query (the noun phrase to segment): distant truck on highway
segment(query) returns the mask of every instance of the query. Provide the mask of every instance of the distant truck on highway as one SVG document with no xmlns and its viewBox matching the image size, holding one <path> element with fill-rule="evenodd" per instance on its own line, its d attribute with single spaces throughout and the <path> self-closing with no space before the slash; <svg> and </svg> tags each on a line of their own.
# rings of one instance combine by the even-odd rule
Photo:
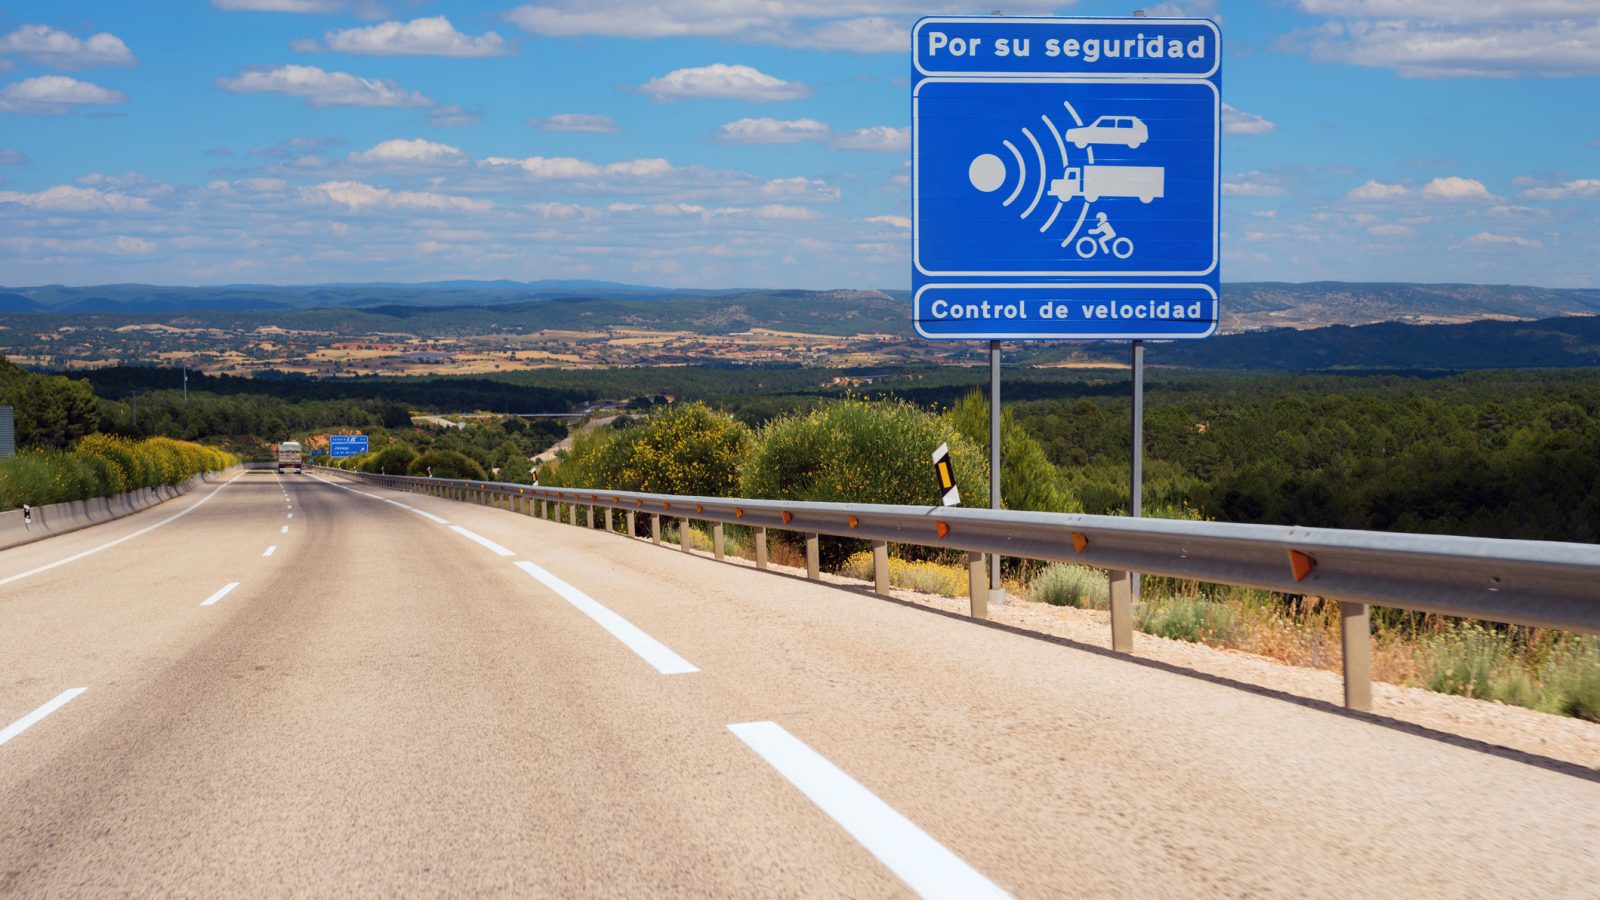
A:
<svg viewBox="0 0 1600 900">
<path fill-rule="evenodd" d="M 277 453 L 277 470 L 280 475 L 291 469 L 298 474 L 303 473 L 303 456 L 301 443 L 293 441 L 279 443 Z"/>
<path fill-rule="evenodd" d="M 1164 168 L 1102 165 L 1088 165 L 1080 167 L 1067 167 L 1062 178 L 1051 180 L 1049 194 L 1062 202 L 1081 196 L 1093 203 L 1103 197 L 1138 197 L 1144 204 L 1164 196 Z"/>
</svg>

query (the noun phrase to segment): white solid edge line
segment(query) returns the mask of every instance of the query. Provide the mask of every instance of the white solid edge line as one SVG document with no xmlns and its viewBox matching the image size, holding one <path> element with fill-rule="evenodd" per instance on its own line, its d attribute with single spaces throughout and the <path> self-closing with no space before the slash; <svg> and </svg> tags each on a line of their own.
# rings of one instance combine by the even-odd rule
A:
<svg viewBox="0 0 1600 900">
<path fill-rule="evenodd" d="M 268 557 L 272 556 L 277 548 L 277 545 L 271 545 L 266 549 L 262 555 L 264 557 Z"/>
<path fill-rule="evenodd" d="M 501 557 L 509 557 L 515 555 L 512 551 L 489 539 L 468 530 L 458 525 L 451 525 L 451 530 L 485 547 Z"/>
<path fill-rule="evenodd" d="M 959 899 L 1004 897 L 1008 894 L 816 751 L 772 721 L 729 724 L 728 729 L 811 800 L 921 897 Z"/>
<path fill-rule="evenodd" d="M 576 588 L 531 562 L 517 561 L 515 565 L 548 587 L 611 634 L 636 654 L 660 672 L 667 675 L 693 673 L 699 669 L 627 620 Z"/>
<path fill-rule="evenodd" d="M 241 473 L 221 485 L 191 506 L 163 520 L 120 538 L 39 567 L 0 579 L 0 587 L 78 560 L 120 544 L 149 532 L 187 514 L 207 502 L 225 487 L 231 484 L 245 473 Z"/>
<path fill-rule="evenodd" d="M 230 582 L 217 591 L 207 599 L 201 602 L 201 606 L 209 606 L 215 604 L 233 590 L 239 586 L 239 582 Z"/>
<path fill-rule="evenodd" d="M 70 688 L 0 731 L 0 746 L 4 744 L 84 692 L 86 687 Z"/>
</svg>

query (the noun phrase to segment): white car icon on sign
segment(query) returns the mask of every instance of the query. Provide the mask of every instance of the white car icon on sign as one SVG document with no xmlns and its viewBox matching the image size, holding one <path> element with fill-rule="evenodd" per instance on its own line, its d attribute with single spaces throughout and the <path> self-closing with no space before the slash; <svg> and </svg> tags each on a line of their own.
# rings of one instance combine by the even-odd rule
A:
<svg viewBox="0 0 1600 900">
<path fill-rule="evenodd" d="M 1090 144 L 1119 144 L 1135 149 L 1148 140 L 1148 128 L 1139 118 L 1130 116 L 1101 116 L 1089 125 L 1068 129 L 1065 133 L 1066 139 L 1082 150 Z"/>
</svg>

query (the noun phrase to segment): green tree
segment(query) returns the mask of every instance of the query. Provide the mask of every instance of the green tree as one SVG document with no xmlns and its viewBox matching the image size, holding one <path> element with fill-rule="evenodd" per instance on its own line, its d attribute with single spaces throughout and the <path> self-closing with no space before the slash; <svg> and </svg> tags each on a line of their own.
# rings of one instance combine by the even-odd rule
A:
<svg viewBox="0 0 1600 900">
<path fill-rule="evenodd" d="M 447 449 L 432 449 L 417 456 L 408 467 L 407 474 L 428 477 L 479 480 L 488 480 L 484 469 L 474 460 L 462 453 Z"/>
<path fill-rule="evenodd" d="M 1002 405 L 1001 428 L 1001 495 L 1003 507 L 1009 509 L 1054 512 L 1083 512 L 1083 506 L 1077 497 L 1065 490 L 1059 472 L 1049 460 L 1041 443 Z M 990 404 L 979 390 L 971 390 L 945 415 L 949 426 L 978 447 L 987 449 L 990 441 Z M 986 484 L 982 496 L 987 503 L 988 492 Z M 976 495 L 967 505 L 976 505 Z"/>
</svg>

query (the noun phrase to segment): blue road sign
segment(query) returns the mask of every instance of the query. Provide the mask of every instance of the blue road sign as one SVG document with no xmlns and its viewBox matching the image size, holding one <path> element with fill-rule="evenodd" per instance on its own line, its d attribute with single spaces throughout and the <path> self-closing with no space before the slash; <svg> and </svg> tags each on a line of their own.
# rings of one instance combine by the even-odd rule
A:
<svg viewBox="0 0 1600 900">
<path fill-rule="evenodd" d="M 1220 32 L 1205 19 L 931 17 L 913 26 L 912 86 L 913 289 L 915 327 L 924 337 L 948 339 L 1199 339 L 1214 333 L 1219 315 Z"/>
<path fill-rule="evenodd" d="M 368 453 L 368 437 L 364 435 L 329 435 L 329 453 L 332 458 L 345 458 Z"/>
</svg>

